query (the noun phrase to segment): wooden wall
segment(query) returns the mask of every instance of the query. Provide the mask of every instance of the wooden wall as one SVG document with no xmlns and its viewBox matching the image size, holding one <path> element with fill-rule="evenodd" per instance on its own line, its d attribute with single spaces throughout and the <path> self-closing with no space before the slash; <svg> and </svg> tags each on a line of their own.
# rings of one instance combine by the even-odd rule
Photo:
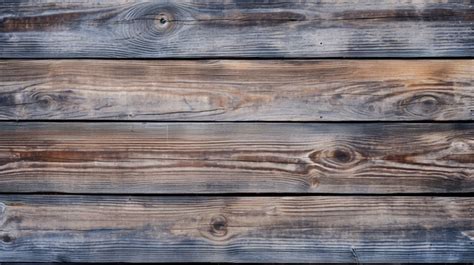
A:
<svg viewBox="0 0 474 265">
<path fill-rule="evenodd" d="M 349 263 L 474 262 L 474 9 L 472 1 L 460 0 L 355 0 L 266 1 L 248 0 L 74 0 L 5 0 L 0 3 L 0 262 L 270 262 Z"/>
</svg>

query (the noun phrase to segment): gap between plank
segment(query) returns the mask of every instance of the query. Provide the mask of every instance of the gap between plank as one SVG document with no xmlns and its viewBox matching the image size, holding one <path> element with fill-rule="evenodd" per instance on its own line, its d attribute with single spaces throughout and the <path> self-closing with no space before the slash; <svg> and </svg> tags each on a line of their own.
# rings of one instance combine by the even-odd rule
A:
<svg viewBox="0 0 474 265">
<path fill-rule="evenodd" d="M 157 194 L 153 193 L 79 193 L 57 192 L 1 192 L 0 195 L 37 195 L 60 196 L 111 196 L 115 197 L 128 196 L 151 197 L 180 197 L 184 196 L 193 197 L 352 197 L 356 196 L 365 197 L 391 197 L 395 196 L 404 197 L 474 197 L 474 192 L 460 193 L 404 193 L 372 193 L 368 194 L 362 193 L 312 193 L 290 192 L 284 192 L 280 193 L 276 192 L 266 193 L 161 193 Z"/>
<path fill-rule="evenodd" d="M 467 60 L 474 59 L 474 56 L 430 56 L 422 57 L 424 56 L 416 57 L 393 57 L 395 56 L 387 57 L 279 57 L 281 56 L 273 57 L 258 57 L 254 56 L 250 57 L 232 56 L 202 57 L 195 57 L 189 56 L 187 57 L 161 57 L 157 58 L 129 57 L 106 57 L 108 58 L 100 57 L 43 57 L 39 58 L 33 57 L 0 57 L 0 60 L 77 60 L 102 60 L 106 61 L 115 60 L 123 60 L 134 61 L 138 60 L 143 61 L 160 61 L 164 60 L 171 61 L 189 61 L 187 60 L 200 61 L 225 60 L 252 61 L 253 60 L 299 60 L 303 61 L 320 60 L 333 60 L 337 61 L 350 60 L 372 61 L 381 60 L 450 60 Z"/>
<path fill-rule="evenodd" d="M 102 120 L 98 119 L 89 120 L 85 119 L 73 119 L 69 120 L 63 119 L 33 119 L 11 120 L 4 120 L 0 119 L 0 124 L 3 123 L 189 123 L 197 123 L 195 124 L 204 123 L 226 123 L 230 124 L 235 123 L 250 123 L 273 124 L 335 124 L 339 123 L 344 124 L 382 123 L 387 123 L 394 124 L 398 123 L 423 124 L 429 124 L 470 123 L 474 123 L 474 113 L 472 120 L 385 120 L 381 121 L 367 120 L 356 120 L 334 121 L 324 120 L 326 121 L 276 121 L 254 120 L 219 121 L 211 120 L 198 120 L 194 121 L 190 120 L 186 121 L 180 120 L 131 120 L 107 119 Z"/>
</svg>

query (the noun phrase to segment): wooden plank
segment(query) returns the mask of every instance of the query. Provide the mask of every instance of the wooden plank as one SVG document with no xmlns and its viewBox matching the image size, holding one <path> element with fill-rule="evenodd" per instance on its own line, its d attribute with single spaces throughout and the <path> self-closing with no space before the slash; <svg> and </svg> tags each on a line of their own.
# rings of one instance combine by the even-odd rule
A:
<svg viewBox="0 0 474 265">
<path fill-rule="evenodd" d="M 0 257 L 1 261 L 124 262 L 291 262 L 466 262 L 474 260 L 474 199 L 449 197 L 391 197 L 365 196 L 299 197 L 193 197 L 67 196 L 4 196 L 0 197 L 1 216 Z"/>
<path fill-rule="evenodd" d="M 474 192 L 474 123 L 437 123 L 433 124 L 391 123 L 300 124 L 296 123 L 56 123 L 22 123 L 4 122 L 0 127 L 0 192 L 61 192 L 84 193 L 213 193 L 260 192 L 339 193 L 448 193 Z"/>
<path fill-rule="evenodd" d="M 49 119 L 108 119 L 131 120 L 176 120 L 185 121 L 208 120 L 213 121 L 236 120 L 280 121 L 291 120 L 295 121 L 392 120 L 474 120 L 474 60 L 272 60 L 243 61 L 239 60 L 194 61 L 92 60 L 0 60 L 0 118 L 20 120 Z"/>
<path fill-rule="evenodd" d="M 195 1 L 191 0 L 175 1 L 157 0 L 153 1 L 105 0 L 75 1 L 3 0 L 0 6 L 0 58 L 56 58 L 89 57 L 113 58 L 221 57 L 405 57 L 470 56 L 474 55 L 474 36 L 473 31 L 474 9 L 471 1 L 461 0 L 427 0 L 413 1 L 409 0 L 353 1 L 346 0 L 296 1 L 229 1 L 217 0 Z"/>
</svg>

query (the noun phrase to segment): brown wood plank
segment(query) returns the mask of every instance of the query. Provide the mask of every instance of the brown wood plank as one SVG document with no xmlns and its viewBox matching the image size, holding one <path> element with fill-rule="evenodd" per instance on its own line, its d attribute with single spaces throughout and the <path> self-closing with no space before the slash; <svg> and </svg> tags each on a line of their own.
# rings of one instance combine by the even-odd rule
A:
<svg viewBox="0 0 474 265">
<path fill-rule="evenodd" d="M 194 57 L 392 57 L 474 56 L 473 19 L 474 9 L 471 1 L 461 0 L 436 1 L 432 0 L 413 1 L 409 0 L 353 1 L 346 0 L 296 1 L 231 1 L 217 0 L 195 1 L 191 0 L 175 1 L 158 0 L 152 1 L 104 0 L 72 1 L 4 0 L 0 5 L 0 58 L 54 58 L 91 57 L 112 58 L 139 57 L 143 58 Z"/>
<path fill-rule="evenodd" d="M 70 196 L 4 196 L 0 197 L 0 260 L 6 261 L 139 262 L 333 262 L 466 262 L 474 260 L 474 199 L 450 197 L 381 197 L 375 196 L 287 197 L 190 197 Z"/>
<path fill-rule="evenodd" d="M 103 119 L 138 120 L 173 120 L 190 121 L 203 120 L 220 121 L 227 120 L 292 121 L 393 120 L 474 120 L 474 60 L 311 60 L 307 61 L 265 60 L 250 61 L 234 60 L 199 61 L 75 60 L 0 60 L 0 119 L 30 120 L 39 119 Z"/>
<path fill-rule="evenodd" d="M 84 193 L 188 193 L 283 192 L 318 193 L 429 193 L 474 192 L 474 123 L 394 123 L 313 124 L 288 123 L 23 123 L 3 122 L 0 127 L 0 192 L 61 192 Z"/>
</svg>

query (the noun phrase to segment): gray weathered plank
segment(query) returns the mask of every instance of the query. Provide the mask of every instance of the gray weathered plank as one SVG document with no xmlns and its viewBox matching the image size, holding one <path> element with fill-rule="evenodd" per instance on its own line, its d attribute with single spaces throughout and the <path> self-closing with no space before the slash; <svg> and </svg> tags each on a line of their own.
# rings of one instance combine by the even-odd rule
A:
<svg viewBox="0 0 474 265">
<path fill-rule="evenodd" d="M 85 196 L 36 196 L 2 195 L 0 199 L 0 261 L 135 262 L 347 262 L 468 262 L 474 260 L 474 199 L 450 197 L 380 197 L 376 196 L 284 197 L 175 197 Z"/>
<path fill-rule="evenodd" d="M 227 120 L 292 121 L 397 120 L 474 120 L 474 60 L 288 60 L 231 60 L 199 61 L 87 60 L 2 60 L 0 64 L 0 119 L 30 120 L 39 119 L 108 119 L 131 120 L 171 120 L 190 121 L 203 120 L 220 121 Z"/>
<path fill-rule="evenodd" d="M 409 124 L 405 123 L 308 124 L 288 123 L 48 123 L 23 123 L 3 122 L 0 127 L 0 192 L 62 192 L 85 193 L 220 193 L 253 192 L 350 193 L 431 193 L 474 192 L 474 123 Z"/>
<path fill-rule="evenodd" d="M 413 1 L 409 0 L 353 1 L 346 0 L 298 1 L 229 1 L 217 0 L 195 1 L 191 0 L 175 1 L 108 0 L 76 1 L 5 0 L 0 3 L 0 58 L 105 57 L 109 58 L 142 57 L 164 58 L 169 57 L 362 57 L 383 57 L 474 56 L 474 36 L 473 31 L 474 9 L 471 1 L 461 0 L 448 0 L 444 1 L 428 0 Z"/>
</svg>

